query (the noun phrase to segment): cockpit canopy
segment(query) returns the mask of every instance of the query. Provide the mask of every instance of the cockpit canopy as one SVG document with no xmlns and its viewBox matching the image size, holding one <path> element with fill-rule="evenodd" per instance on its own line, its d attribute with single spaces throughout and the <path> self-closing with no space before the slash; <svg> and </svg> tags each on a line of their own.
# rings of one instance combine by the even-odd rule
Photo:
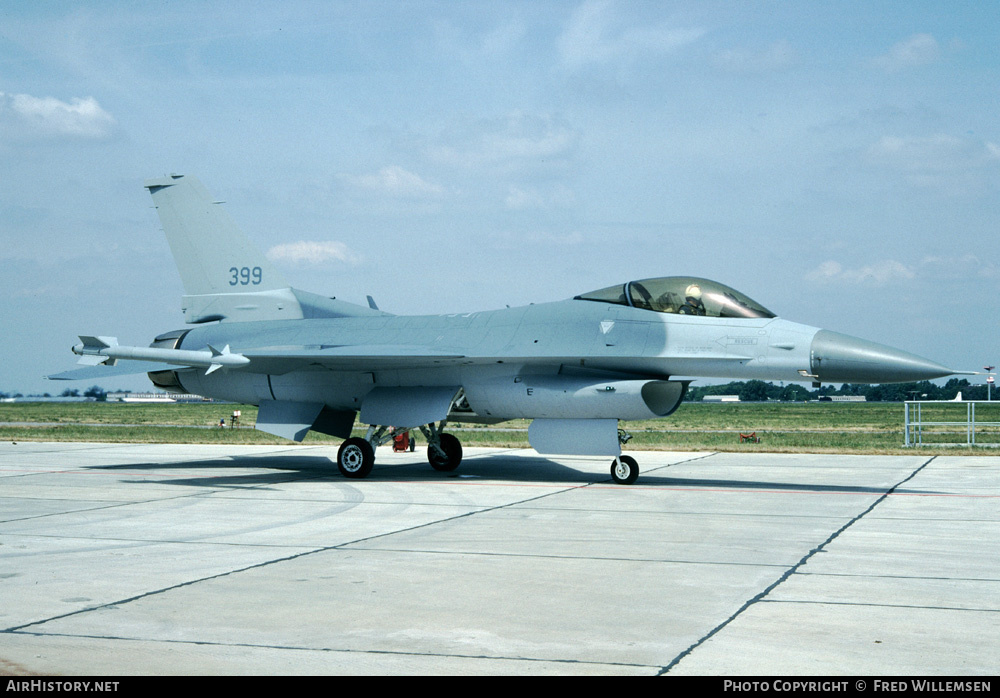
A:
<svg viewBox="0 0 1000 698">
<path fill-rule="evenodd" d="M 630 282 L 579 295 L 575 299 L 618 304 L 659 312 L 729 318 L 772 318 L 776 315 L 740 292 L 717 282 L 697 277 L 661 277 Z"/>
</svg>

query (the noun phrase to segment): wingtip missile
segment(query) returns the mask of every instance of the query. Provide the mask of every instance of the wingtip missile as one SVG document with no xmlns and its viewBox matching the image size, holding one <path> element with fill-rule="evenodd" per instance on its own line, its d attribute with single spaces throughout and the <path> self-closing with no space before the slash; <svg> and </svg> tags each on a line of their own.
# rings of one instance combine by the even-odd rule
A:
<svg viewBox="0 0 1000 698">
<path fill-rule="evenodd" d="M 206 351 L 198 351 L 164 348 L 123 346 L 119 345 L 116 338 L 104 337 L 81 336 L 81 343 L 74 346 L 71 350 L 82 357 L 80 362 L 90 365 L 101 363 L 112 365 L 118 359 L 161 362 L 173 365 L 207 368 L 206 373 L 211 373 L 221 368 L 240 368 L 250 363 L 250 359 L 240 354 L 232 353 L 228 343 L 221 352 L 210 345 Z"/>
</svg>

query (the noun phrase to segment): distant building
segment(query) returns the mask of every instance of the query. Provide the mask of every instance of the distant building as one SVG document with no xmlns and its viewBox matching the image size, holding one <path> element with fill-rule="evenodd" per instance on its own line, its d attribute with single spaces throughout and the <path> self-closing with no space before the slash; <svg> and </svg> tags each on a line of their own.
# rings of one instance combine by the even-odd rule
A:
<svg viewBox="0 0 1000 698">
<path fill-rule="evenodd" d="M 172 403 L 176 401 L 172 395 L 166 393 L 152 392 L 148 393 L 128 392 L 116 392 L 107 394 L 106 399 L 109 402 L 132 402 L 155 403 Z"/>
<path fill-rule="evenodd" d="M 835 395 L 830 397 L 831 402 L 866 402 L 866 396 L 860 395 L 851 395 L 839 396 Z"/>
<path fill-rule="evenodd" d="M 703 397 L 703 402 L 740 402 L 739 395 L 707 395 Z"/>
<path fill-rule="evenodd" d="M 199 395 L 187 394 L 176 394 L 161 392 L 148 392 L 144 393 L 134 392 L 115 392 L 107 394 L 106 399 L 109 402 L 142 403 L 166 403 L 189 402 L 212 402 L 211 398 L 205 398 Z"/>
<path fill-rule="evenodd" d="M 5 398 L 3 402 L 36 402 L 59 403 L 84 402 L 94 402 L 97 398 L 82 396 L 23 396 L 21 397 Z"/>
</svg>

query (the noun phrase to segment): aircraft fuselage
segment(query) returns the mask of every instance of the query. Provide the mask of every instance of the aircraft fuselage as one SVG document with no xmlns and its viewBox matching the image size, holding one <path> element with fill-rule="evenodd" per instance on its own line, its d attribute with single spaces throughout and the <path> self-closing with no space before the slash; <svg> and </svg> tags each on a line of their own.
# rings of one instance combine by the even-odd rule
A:
<svg viewBox="0 0 1000 698">
<path fill-rule="evenodd" d="M 472 410 L 481 416 L 502 419 L 542 416 L 522 409 L 505 412 L 488 409 L 482 386 L 558 375 L 583 380 L 680 380 L 701 377 L 787 381 L 812 380 L 821 369 L 812 345 L 820 329 L 777 318 L 723 318 L 671 315 L 630 307 L 583 300 L 569 300 L 514 308 L 450 315 L 354 317 L 208 324 L 190 329 L 176 348 L 191 349 L 228 345 L 232 352 L 250 358 L 248 366 L 206 374 L 197 370 L 181 371 L 178 379 L 186 391 L 212 397 L 256 404 L 261 400 L 318 401 L 333 409 L 358 409 L 373 387 L 463 386 Z M 856 362 L 856 379 L 842 366 L 836 380 L 862 382 L 870 371 L 870 363 Z M 924 379 L 937 366 L 916 363 L 906 380 Z M 873 355 L 885 370 L 894 368 L 881 356 Z M 869 342 L 869 347 L 889 349 Z M 298 357 L 311 351 L 312 358 Z"/>
</svg>

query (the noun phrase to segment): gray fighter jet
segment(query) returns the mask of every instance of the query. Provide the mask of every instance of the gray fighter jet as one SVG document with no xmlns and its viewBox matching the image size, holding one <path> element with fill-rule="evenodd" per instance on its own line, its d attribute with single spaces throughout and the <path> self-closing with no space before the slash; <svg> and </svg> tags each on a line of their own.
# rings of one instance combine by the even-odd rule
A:
<svg viewBox="0 0 1000 698">
<path fill-rule="evenodd" d="M 460 440 L 443 430 L 448 422 L 491 423 L 530 418 L 529 442 L 539 453 L 613 456 L 611 476 L 617 483 L 634 483 L 639 471 L 635 460 L 620 451 L 628 437 L 618 422 L 668 416 L 678 408 L 691 381 L 698 377 L 792 381 L 869 383 L 918 381 L 957 373 L 924 358 L 869 341 L 784 320 L 745 295 L 720 283 L 696 277 L 662 277 L 625 282 L 560 301 L 499 310 L 450 315 L 398 316 L 379 310 L 369 296 L 368 308 L 291 288 L 263 255 L 251 245 L 224 210 L 193 176 L 172 175 L 146 181 L 184 285 L 183 312 L 191 327 L 158 335 L 149 347 L 122 346 L 114 337 L 83 336 L 73 350 L 88 367 L 49 377 L 56 379 L 93 379 L 146 371 L 156 387 L 260 406 L 255 428 L 300 442 L 310 429 L 346 439 L 338 452 L 338 469 L 349 478 L 363 478 L 372 471 L 376 449 L 400 430 L 420 430 L 426 438 L 429 464 L 438 471 L 453 471 L 463 458 Z M 357 414 L 370 427 L 364 438 L 350 436 Z"/>
</svg>

